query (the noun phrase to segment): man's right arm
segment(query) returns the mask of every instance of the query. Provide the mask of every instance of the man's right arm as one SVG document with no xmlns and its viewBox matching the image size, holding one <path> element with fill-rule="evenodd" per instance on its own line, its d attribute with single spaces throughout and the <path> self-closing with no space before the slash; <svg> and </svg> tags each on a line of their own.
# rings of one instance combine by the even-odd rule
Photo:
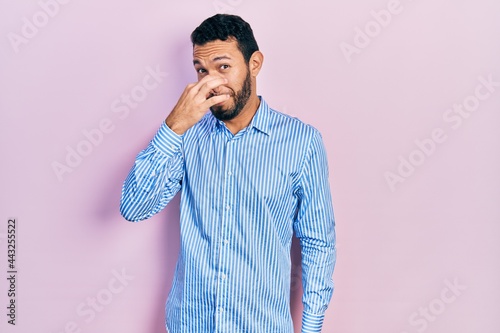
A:
<svg viewBox="0 0 500 333">
<path fill-rule="evenodd" d="M 188 84 L 171 113 L 167 117 L 148 147 L 137 155 L 135 162 L 123 186 L 120 207 L 121 214 L 127 220 L 135 222 L 147 219 L 162 210 L 181 188 L 181 183 L 184 171 L 184 163 L 182 151 L 182 137 L 184 133 L 201 119 L 209 107 L 228 99 L 229 95 L 210 96 L 210 91 L 228 82 L 225 78 L 208 75 L 196 83 Z"/>
<path fill-rule="evenodd" d="M 148 147 L 139 153 L 131 170 L 123 185 L 120 206 L 120 212 L 125 219 L 129 221 L 136 222 L 149 218 L 162 210 L 181 188 L 181 183 L 184 170 L 184 163 L 182 151 L 182 137 L 174 132 L 164 123 L 163 123 Z"/>
</svg>

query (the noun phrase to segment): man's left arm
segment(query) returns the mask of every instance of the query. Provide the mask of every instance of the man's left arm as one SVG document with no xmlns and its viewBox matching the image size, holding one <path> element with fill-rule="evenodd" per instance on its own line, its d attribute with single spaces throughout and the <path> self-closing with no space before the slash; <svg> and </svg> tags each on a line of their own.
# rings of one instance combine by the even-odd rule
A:
<svg viewBox="0 0 500 333">
<path fill-rule="evenodd" d="M 302 258 L 302 275 L 303 295 L 302 300 L 304 308 L 302 319 L 302 333 L 321 332 L 325 312 L 330 302 L 334 289 L 334 285 L 332 277 L 336 260 L 336 244 L 335 223 L 330 188 L 328 178 L 328 165 L 325 148 L 319 131 L 315 130 L 313 137 L 307 150 L 301 170 L 300 185 L 298 192 L 300 203 L 294 225 L 295 234 L 300 241 Z"/>
</svg>

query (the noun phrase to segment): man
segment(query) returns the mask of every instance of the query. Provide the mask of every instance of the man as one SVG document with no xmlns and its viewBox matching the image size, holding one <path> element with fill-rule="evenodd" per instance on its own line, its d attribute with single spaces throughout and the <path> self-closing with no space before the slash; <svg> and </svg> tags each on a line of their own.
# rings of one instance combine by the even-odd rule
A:
<svg viewBox="0 0 500 333">
<path fill-rule="evenodd" d="M 293 231 L 300 240 L 302 257 L 303 305 L 302 332 L 320 332 L 333 289 L 332 275 L 336 258 L 334 220 L 328 178 L 327 158 L 320 134 L 316 129 L 296 119 L 271 109 L 256 92 L 256 78 L 263 64 L 263 55 L 259 50 L 250 26 L 238 16 L 218 14 L 204 21 L 191 35 L 193 46 L 193 64 L 198 76 L 198 82 L 189 84 L 147 148 L 139 153 L 123 187 L 120 211 L 127 220 L 136 221 L 147 219 L 161 210 L 181 189 L 181 245 L 173 283 L 166 305 L 166 328 L 169 333 L 198 333 L 216 332 L 239 333 L 293 333 L 293 326 L 290 309 L 290 251 Z"/>
</svg>

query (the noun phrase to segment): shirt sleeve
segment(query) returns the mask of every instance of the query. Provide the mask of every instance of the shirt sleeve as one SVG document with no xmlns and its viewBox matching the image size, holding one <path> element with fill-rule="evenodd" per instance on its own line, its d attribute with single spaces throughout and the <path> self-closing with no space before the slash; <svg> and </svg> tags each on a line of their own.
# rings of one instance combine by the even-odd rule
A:
<svg viewBox="0 0 500 333">
<path fill-rule="evenodd" d="M 147 148 L 140 152 L 137 156 L 135 162 L 124 183 L 122 190 L 120 205 L 120 212 L 126 220 L 134 222 L 140 221 L 150 217 L 162 210 L 181 188 L 181 184 L 184 172 L 184 162 L 182 150 L 182 136 L 175 133 L 163 122 L 161 126 Z"/>
<path fill-rule="evenodd" d="M 321 332 L 325 312 L 333 295 L 334 285 L 332 277 L 336 260 L 336 242 L 335 223 L 330 188 L 328 178 L 328 164 L 325 150 L 320 133 L 316 129 L 306 153 L 302 168 L 298 193 L 299 200 L 299 206 L 294 224 L 294 229 L 297 237 L 300 241 L 302 258 L 303 311 L 302 322 L 302 333 Z"/>
</svg>

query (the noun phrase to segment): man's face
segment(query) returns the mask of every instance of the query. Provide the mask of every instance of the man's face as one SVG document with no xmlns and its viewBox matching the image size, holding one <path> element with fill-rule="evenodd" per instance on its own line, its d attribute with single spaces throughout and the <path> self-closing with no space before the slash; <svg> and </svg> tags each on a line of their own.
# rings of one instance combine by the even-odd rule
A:
<svg viewBox="0 0 500 333">
<path fill-rule="evenodd" d="M 242 110 L 249 100 L 252 90 L 251 78 L 249 68 L 241 52 L 238 48 L 236 41 L 230 39 L 226 41 L 217 40 L 209 42 L 202 46 L 195 45 L 193 51 L 193 62 L 199 80 L 208 75 L 216 77 L 225 77 L 229 82 L 212 90 L 206 98 L 209 98 L 215 95 L 224 94 L 229 94 L 230 98 L 224 102 L 215 105 L 210 108 L 213 115 L 220 120 L 230 120 L 236 117 Z"/>
</svg>

